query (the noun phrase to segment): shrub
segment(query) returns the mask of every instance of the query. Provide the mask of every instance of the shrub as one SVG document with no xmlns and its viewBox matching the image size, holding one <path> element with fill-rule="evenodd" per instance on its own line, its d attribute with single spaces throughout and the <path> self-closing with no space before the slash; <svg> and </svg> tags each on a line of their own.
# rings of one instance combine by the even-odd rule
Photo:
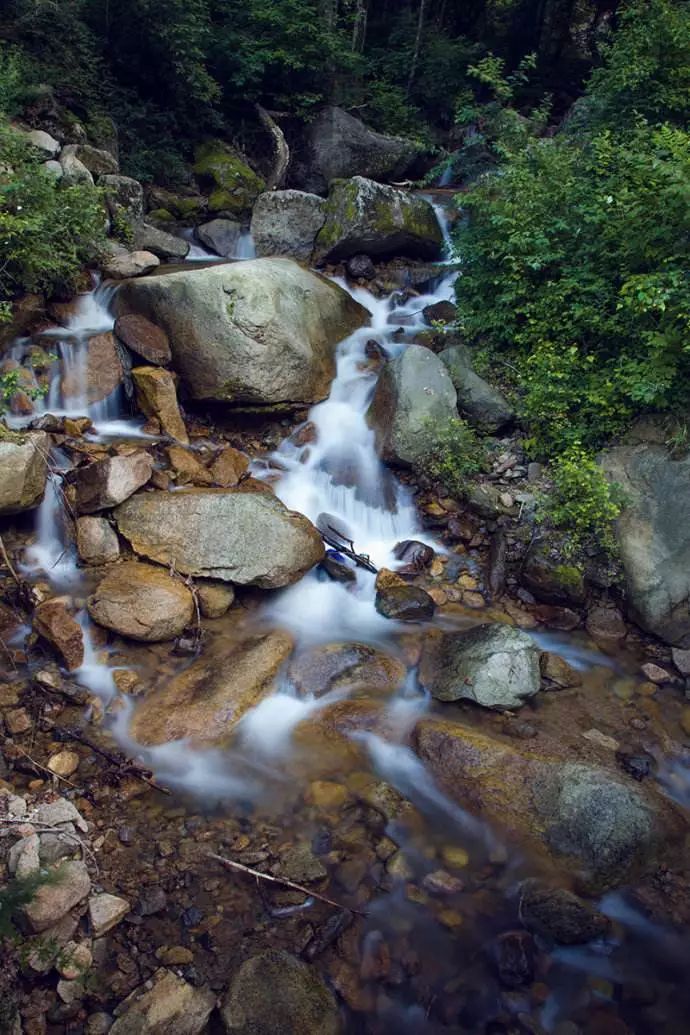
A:
<svg viewBox="0 0 690 1035">
<path fill-rule="evenodd" d="M 553 485 L 551 492 L 542 502 L 537 514 L 541 521 L 547 521 L 555 527 L 568 530 L 568 550 L 573 553 L 592 544 L 598 545 L 611 555 L 617 551 L 613 525 L 621 510 L 623 499 L 619 488 L 609 483 L 593 457 L 577 442 L 555 460 L 550 469 Z"/>
<path fill-rule="evenodd" d="M 468 478 L 482 470 L 486 462 L 486 453 L 472 428 L 464 420 L 452 418 L 440 430 L 434 425 L 434 447 L 427 459 L 422 472 L 432 479 L 441 483 L 445 491 L 456 496 L 461 495 Z"/>
</svg>

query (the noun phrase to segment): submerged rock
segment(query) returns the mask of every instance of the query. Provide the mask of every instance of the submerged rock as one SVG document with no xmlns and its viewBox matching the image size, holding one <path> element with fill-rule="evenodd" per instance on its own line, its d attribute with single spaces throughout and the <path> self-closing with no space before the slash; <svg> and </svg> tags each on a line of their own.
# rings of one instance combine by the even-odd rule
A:
<svg viewBox="0 0 690 1035">
<path fill-rule="evenodd" d="M 116 510 L 118 529 L 130 542 L 135 552 L 167 566 L 174 563 L 177 570 L 183 573 L 269 588 L 279 588 L 294 582 L 322 559 L 324 552 L 321 537 L 305 516 L 289 511 L 271 492 L 240 489 L 189 489 L 173 493 L 151 492 L 135 496 Z"/>
<path fill-rule="evenodd" d="M 200 243 L 220 256 L 229 258 L 235 255 L 239 239 L 242 232 L 241 224 L 235 220 L 217 218 L 197 227 L 195 233 Z"/>
<path fill-rule="evenodd" d="M 408 583 L 400 576 L 393 572 L 384 568 L 379 571 L 375 585 L 376 589 L 375 606 L 377 611 L 388 619 L 400 621 L 426 621 L 433 617 L 436 606 L 433 599 L 424 589 Z"/>
<path fill-rule="evenodd" d="M 557 943 L 566 945 L 583 944 L 606 934 L 611 925 L 609 919 L 571 892 L 563 888 L 552 888 L 545 886 L 534 880 L 527 880 L 520 889 L 520 919 L 531 930 L 543 937 L 551 938 Z"/>
<path fill-rule="evenodd" d="M 189 737 L 197 744 L 221 744 L 227 741 L 242 716 L 275 691 L 275 678 L 293 648 L 292 638 L 284 632 L 275 631 L 268 634 L 248 638 L 230 646 L 224 645 L 206 652 L 188 668 L 168 682 L 160 689 L 148 694 L 140 703 L 132 719 L 131 732 L 136 741 L 146 744 L 158 744 Z"/>
<path fill-rule="evenodd" d="M 205 986 L 195 987 L 171 971 L 161 968 L 154 973 L 151 980 L 137 989 L 122 1003 L 116 1008 L 116 1019 L 109 1031 L 109 1035 L 180 1035 L 199 1035 L 206 1030 L 208 1019 L 215 1005 L 216 995 Z"/>
<path fill-rule="evenodd" d="M 426 640 L 423 649 L 419 673 L 422 684 L 437 700 L 452 701 L 466 699 L 488 708 L 507 710 L 519 708 L 525 700 L 538 692 L 540 688 L 539 650 L 533 640 L 524 632 L 513 627 L 497 623 L 476 626 L 463 632 L 446 633 Z"/>
<path fill-rule="evenodd" d="M 80 667 L 83 663 L 84 653 L 83 630 L 68 610 L 63 600 L 52 599 L 39 604 L 34 610 L 33 623 L 35 631 L 54 647 L 62 658 L 67 669 L 71 671 Z"/>
<path fill-rule="evenodd" d="M 47 463 L 50 446 L 50 438 L 43 432 L 16 434 L 3 430 L 0 440 L 0 515 L 9 515 L 32 509 L 40 502 L 44 494 L 47 476 Z"/>
<path fill-rule="evenodd" d="M 446 366 L 457 393 L 458 408 L 471 423 L 488 432 L 496 432 L 513 420 L 515 415 L 513 410 L 501 392 L 478 375 L 472 368 L 470 353 L 466 346 L 458 345 L 440 351 L 439 357 Z"/>
<path fill-rule="evenodd" d="M 147 453 L 141 451 L 128 455 L 109 457 L 89 464 L 76 470 L 72 477 L 76 492 L 77 508 L 80 514 L 91 513 L 114 506 L 121 503 L 134 493 L 150 479 L 153 469 L 152 459 Z"/>
<path fill-rule="evenodd" d="M 619 485 L 625 496 L 625 506 L 615 526 L 625 578 L 626 597 L 630 614 L 644 629 L 679 647 L 690 647 L 690 529 L 687 518 L 690 508 L 690 457 L 674 460 L 663 445 L 644 444 L 614 447 L 601 455 L 601 465 L 609 481 Z"/>
<path fill-rule="evenodd" d="M 258 256 L 288 256 L 307 263 L 311 258 L 317 235 L 325 221 L 326 201 L 317 195 L 294 190 L 264 192 L 258 198 L 252 213 L 251 231 Z"/>
<path fill-rule="evenodd" d="M 189 588 L 162 568 L 137 562 L 126 562 L 108 572 L 88 601 L 88 610 L 92 619 L 99 624 L 131 639 L 148 642 L 164 641 L 175 638 L 191 623 L 194 615 L 194 600 Z"/>
<path fill-rule="evenodd" d="M 194 398 L 234 402 L 239 405 L 292 407 L 316 402 L 326 396 L 335 371 L 335 345 L 368 320 L 370 314 L 338 286 L 299 266 L 291 259 L 261 259 L 179 272 L 124 284 L 117 295 L 118 311 L 143 315 L 166 332 L 171 345 L 175 367 L 187 383 Z"/>
<path fill-rule="evenodd" d="M 316 239 L 314 259 L 317 263 L 340 261 L 361 253 L 387 257 L 405 255 L 412 258 L 435 259 L 442 253 L 443 235 L 433 207 L 423 198 L 357 176 L 350 180 L 337 180 L 332 183 L 325 212 L 325 221 Z"/>
<path fill-rule="evenodd" d="M 434 450 L 439 434 L 446 429 L 450 420 L 457 417 L 457 396 L 446 368 L 434 354 L 421 346 L 410 345 L 394 359 L 386 362 L 378 381 L 372 402 L 367 413 L 367 421 L 375 431 L 377 447 L 383 459 L 406 467 L 422 464 Z"/>
<path fill-rule="evenodd" d="M 394 691 L 402 685 L 406 674 L 406 667 L 401 661 L 373 647 L 358 643 L 337 643 L 313 648 L 298 655 L 291 663 L 287 675 L 299 693 L 321 695 L 338 688 L 368 688 Z"/>
<path fill-rule="evenodd" d="M 282 950 L 270 949 L 245 961 L 234 976 L 228 992 L 221 1005 L 221 1016 L 227 1035 L 340 1035 L 343 1029 L 336 1000 L 318 972 L 302 961 Z"/>
<path fill-rule="evenodd" d="M 110 331 L 89 337 L 86 348 L 86 371 L 78 366 L 71 366 L 62 375 L 62 393 L 66 398 L 83 398 L 85 407 L 108 397 L 120 386 L 125 375 L 121 354 L 114 336 Z"/>
<path fill-rule="evenodd" d="M 293 148 L 290 176 L 292 184 L 302 190 L 325 194 L 331 181 L 359 174 L 377 180 L 399 180 L 406 176 L 420 154 L 420 146 L 412 140 L 377 133 L 360 120 L 338 107 L 328 106 L 307 124 L 302 141 Z"/>
</svg>

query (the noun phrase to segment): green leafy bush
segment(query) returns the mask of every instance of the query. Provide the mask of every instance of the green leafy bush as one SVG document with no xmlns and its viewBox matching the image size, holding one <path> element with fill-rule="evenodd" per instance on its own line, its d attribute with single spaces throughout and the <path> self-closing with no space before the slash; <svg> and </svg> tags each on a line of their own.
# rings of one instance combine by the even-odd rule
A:
<svg viewBox="0 0 690 1035">
<path fill-rule="evenodd" d="M 615 553 L 614 523 L 620 512 L 623 501 L 622 495 L 617 486 L 610 484 L 592 456 L 578 444 L 574 444 L 555 460 L 550 470 L 553 486 L 549 496 L 542 501 L 538 514 L 541 521 L 547 521 L 556 528 L 568 529 L 568 549 L 573 553 L 594 542 L 611 554 Z"/>
<path fill-rule="evenodd" d="M 486 463 L 486 452 L 472 428 L 464 420 L 452 418 L 440 430 L 434 425 L 434 446 L 424 465 L 422 473 L 434 480 L 440 482 L 445 491 L 460 497 L 468 479 L 482 470 Z"/>
</svg>

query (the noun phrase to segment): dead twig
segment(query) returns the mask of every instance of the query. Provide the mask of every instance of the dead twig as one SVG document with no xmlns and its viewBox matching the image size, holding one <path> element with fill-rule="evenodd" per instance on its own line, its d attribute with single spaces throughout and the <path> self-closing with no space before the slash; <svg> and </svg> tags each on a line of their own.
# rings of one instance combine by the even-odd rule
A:
<svg viewBox="0 0 690 1035">
<path fill-rule="evenodd" d="M 366 916 L 366 913 L 353 907 L 349 907 L 315 891 L 288 879 L 264 873 L 214 853 L 208 853 L 208 857 L 218 862 L 226 868 L 252 876 L 256 879 L 286 887 L 299 892 L 308 897 L 312 897 L 339 910 L 347 910 L 361 916 Z"/>
<path fill-rule="evenodd" d="M 9 558 L 2 536 L 0 536 L 0 549 L 6 566 L 17 585 L 17 586 L 21 587 L 22 583 L 13 566 Z"/>
<path fill-rule="evenodd" d="M 33 765 L 38 769 L 68 785 L 70 787 L 76 790 L 82 790 L 77 785 L 68 779 L 54 772 L 34 759 L 27 751 L 18 745 L 16 745 L 16 749 L 20 751 L 21 755 L 24 757 Z"/>
<path fill-rule="evenodd" d="M 171 793 L 169 789 L 161 785 L 149 775 L 147 770 L 134 760 L 127 760 L 99 746 L 75 728 L 60 727 L 54 723 L 50 725 L 52 729 L 57 730 L 66 738 L 75 740 L 83 744 L 95 753 L 106 759 L 111 764 L 117 767 L 122 775 L 131 774 L 152 788 L 167 795 Z"/>
</svg>

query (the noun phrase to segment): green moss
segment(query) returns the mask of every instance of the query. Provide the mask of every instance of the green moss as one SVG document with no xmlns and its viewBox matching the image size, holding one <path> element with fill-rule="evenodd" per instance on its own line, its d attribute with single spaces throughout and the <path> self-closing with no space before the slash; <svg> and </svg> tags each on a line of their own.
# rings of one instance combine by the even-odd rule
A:
<svg viewBox="0 0 690 1035">
<path fill-rule="evenodd" d="M 583 586 L 583 575 L 579 568 L 573 565 L 560 564 L 555 566 L 552 571 L 554 579 L 563 586 L 577 589 Z"/>
<path fill-rule="evenodd" d="M 265 188 L 265 183 L 252 169 L 220 141 L 208 141 L 197 148 L 195 155 L 194 173 L 207 188 L 212 188 L 209 200 L 209 210 L 213 212 L 228 211 L 240 215 L 249 211 L 257 197 Z"/>
<path fill-rule="evenodd" d="M 154 223 L 173 223 L 175 218 L 170 211 L 164 208 L 159 208 L 149 212 L 147 215 L 147 221 Z"/>
</svg>

